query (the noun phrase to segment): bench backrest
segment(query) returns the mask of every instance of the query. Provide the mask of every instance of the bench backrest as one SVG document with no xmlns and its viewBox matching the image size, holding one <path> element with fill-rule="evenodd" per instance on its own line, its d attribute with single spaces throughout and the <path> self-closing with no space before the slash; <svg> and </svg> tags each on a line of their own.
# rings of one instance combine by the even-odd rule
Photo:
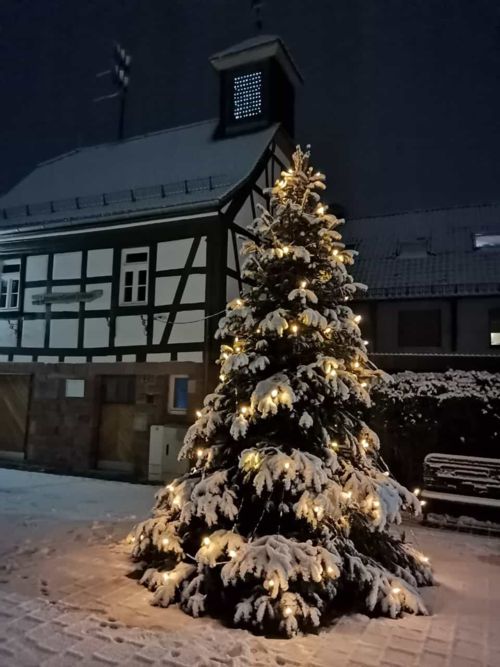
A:
<svg viewBox="0 0 500 667">
<path fill-rule="evenodd" d="M 424 487 L 430 490 L 461 494 L 467 496 L 477 496 L 491 498 L 500 498 L 500 459 L 473 457 L 458 455 L 432 453 L 425 456 L 423 469 Z"/>
</svg>

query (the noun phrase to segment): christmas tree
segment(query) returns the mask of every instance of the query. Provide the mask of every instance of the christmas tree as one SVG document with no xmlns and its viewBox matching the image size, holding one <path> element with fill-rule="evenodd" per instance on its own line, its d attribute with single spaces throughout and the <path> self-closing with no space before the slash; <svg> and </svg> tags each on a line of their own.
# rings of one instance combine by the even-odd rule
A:
<svg viewBox="0 0 500 667">
<path fill-rule="evenodd" d="M 159 491 L 153 517 L 137 526 L 131 536 L 134 557 L 144 568 L 141 582 L 154 591 L 153 603 L 164 606 L 177 602 L 190 615 L 210 614 L 255 631 L 291 636 L 299 630 L 308 631 L 347 610 L 394 617 L 404 612 L 427 613 L 416 588 L 433 582 L 428 558 L 411 547 L 390 526 L 401 521 L 401 510 L 420 511 L 419 500 L 392 478 L 379 454 L 379 439 L 364 421 L 371 386 L 385 377 L 369 360 L 357 317 L 347 303 L 365 286 L 355 283 L 345 268 L 352 263 L 355 252 L 344 248 L 338 228 L 343 222 L 328 212 L 319 195 L 325 188 L 325 176 L 309 167 L 309 153 L 296 149 L 292 166 L 271 189 L 269 210 L 263 209 L 250 228 L 253 237 L 243 245 L 245 294 L 229 303 L 216 335 L 223 340 L 220 357 L 220 381 L 188 431 L 180 455 L 192 461 L 191 471 Z"/>
</svg>

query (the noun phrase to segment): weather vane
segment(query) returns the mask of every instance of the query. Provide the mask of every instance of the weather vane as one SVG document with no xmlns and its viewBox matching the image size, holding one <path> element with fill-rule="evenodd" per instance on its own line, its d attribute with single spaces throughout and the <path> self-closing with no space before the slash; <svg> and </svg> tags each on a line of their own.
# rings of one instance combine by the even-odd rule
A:
<svg viewBox="0 0 500 667">
<path fill-rule="evenodd" d="M 264 2 L 264 0 L 251 0 L 251 8 L 255 18 L 255 25 L 257 32 L 262 31 L 263 25 L 263 21 L 262 17 L 261 12 Z"/>
<path fill-rule="evenodd" d="M 111 76 L 112 82 L 116 89 L 115 92 L 95 98 L 93 102 L 98 102 L 119 97 L 120 99 L 120 106 L 118 130 L 118 139 L 121 140 L 124 136 L 124 128 L 125 110 L 127 93 L 130 81 L 130 72 L 132 57 L 119 43 L 115 43 L 113 49 L 113 56 L 114 64 L 112 68 L 98 73 L 95 77 L 99 78 L 109 75 Z"/>
</svg>

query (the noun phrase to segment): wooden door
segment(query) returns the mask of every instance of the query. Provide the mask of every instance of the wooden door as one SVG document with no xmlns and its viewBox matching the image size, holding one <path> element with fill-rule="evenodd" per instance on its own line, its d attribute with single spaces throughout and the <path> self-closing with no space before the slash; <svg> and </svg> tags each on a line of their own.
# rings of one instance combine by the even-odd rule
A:
<svg viewBox="0 0 500 667">
<path fill-rule="evenodd" d="M 134 468 L 134 426 L 135 404 L 135 376 L 103 376 L 102 381 L 102 393 L 98 445 L 97 468 L 123 472 L 131 472 Z"/>
<path fill-rule="evenodd" d="M 29 375 L 5 375 L 1 374 L 0 380 L 0 458 L 24 459 L 30 392 L 31 379 Z"/>
</svg>

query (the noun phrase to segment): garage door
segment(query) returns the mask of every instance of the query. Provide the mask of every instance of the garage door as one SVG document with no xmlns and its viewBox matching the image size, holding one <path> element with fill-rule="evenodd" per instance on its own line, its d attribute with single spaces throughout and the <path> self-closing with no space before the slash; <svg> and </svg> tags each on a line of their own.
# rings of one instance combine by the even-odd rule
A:
<svg viewBox="0 0 500 667">
<path fill-rule="evenodd" d="M 0 458 L 15 459 L 24 459 L 30 391 L 31 375 L 0 375 Z"/>
</svg>

